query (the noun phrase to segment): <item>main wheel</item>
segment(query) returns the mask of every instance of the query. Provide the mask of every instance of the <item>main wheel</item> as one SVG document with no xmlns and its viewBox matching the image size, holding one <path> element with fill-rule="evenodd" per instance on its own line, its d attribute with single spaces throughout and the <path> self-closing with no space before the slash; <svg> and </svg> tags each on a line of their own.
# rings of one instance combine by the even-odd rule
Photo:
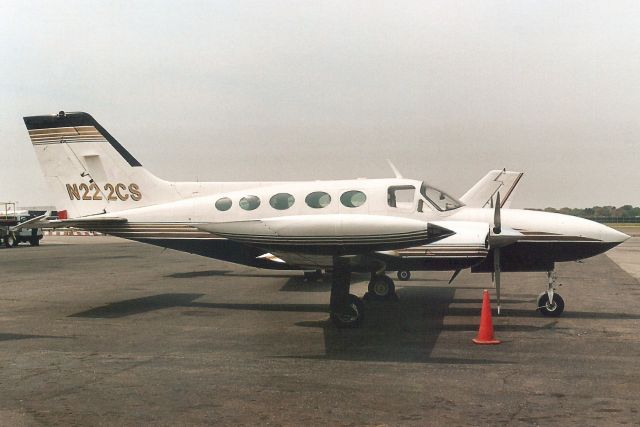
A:
<svg viewBox="0 0 640 427">
<path fill-rule="evenodd" d="M 411 277 L 411 272 L 407 270 L 401 270 L 397 272 L 397 276 L 399 280 L 404 281 L 408 281 Z"/>
<path fill-rule="evenodd" d="M 332 312 L 330 316 L 334 324 L 339 328 L 355 328 L 361 325 L 364 317 L 364 306 L 360 298 L 352 294 L 349 294 L 347 304 L 343 312 L 337 313 Z"/>
<path fill-rule="evenodd" d="M 386 299 L 395 296 L 395 285 L 392 279 L 385 275 L 374 275 L 370 281 L 368 287 L 368 291 L 370 295 L 377 299 Z"/>
<path fill-rule="evenodd" d="M 30 238 L 29 242 L 31 246 L 39 246 L 41 240 L 36 237 L 31 237 L 33 238 Z"/>
<path fill-rule="evenodd" d="M 538 309 L 544 316 L 557 317 L 561 315 L 564 309 L 564 302 L 562 298 L 559 294 L 554 292 L 553 297 L 553 301 L 549 301 L 549 297 L 547 292 L 545 292 L 539 296 L 538 301 Z"/>
<path fill-rule="evenodd" d="M 19 243 L 19 242 L 12 233 L 9 233 L 5 238 L 5 242 L 7 247 L 16 247 Z"/>
</svg>

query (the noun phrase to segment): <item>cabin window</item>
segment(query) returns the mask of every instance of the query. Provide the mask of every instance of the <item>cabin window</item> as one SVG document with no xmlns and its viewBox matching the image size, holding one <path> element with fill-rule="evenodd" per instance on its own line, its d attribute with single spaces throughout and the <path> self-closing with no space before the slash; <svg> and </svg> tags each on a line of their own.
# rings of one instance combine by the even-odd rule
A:
<svg viewBox="0 0 640 427">
<path fill-rule="evenodd" d="M 230 209 L 232 205 L 232 201 L 229 197 L 224 197 L 219 199 L 215 202 L 215 207 L 220 211 L 226 211 Z"/>
<path fill-rule="evenodd" d="M 408 185 L 401 186 L 392 186 L 388 188 L 388 195 L 387 197 L 389 207 L 406 208 L 413 208 L 413 203 L 415 195 L 416 190 L 414 186 Z"/>
<path fill-rule="evenodd" d="M 363 192 L 355 190 L 351 190 L 353 191 L 348 191 L 343 193 L 340 198 L 342 204 L 347 207 L 353 208 L 358 207 L 364 204 L 366 200 L 366 196 Z"/>
<path fill-rule="evenodd" d="M 294 196 L 290 194 L 286 193 L 279 193 L 271 197 L 270 201 L 270 205 L 275 209 L 280 210 L 285 210 L 289 208 L 294 204 L 295 200 Z"/>
<path fill-rule="evenodd" d="M 248 195 L 239 200 L 239 204 L 242 209 L 248 211 L 253 210 L 260 206 L 260 199 L 256 196 L 252 195 Z"/>
<path fill-rule="evenodd" d="M 331 197 L 328 193 L 324 192 L 313 192 L 306 196 L 305 201 L 308 206 L 312 208 L 317 208 L 315 209 L 323 208 L 329 205 L 331 201 Z"/>
</svg>

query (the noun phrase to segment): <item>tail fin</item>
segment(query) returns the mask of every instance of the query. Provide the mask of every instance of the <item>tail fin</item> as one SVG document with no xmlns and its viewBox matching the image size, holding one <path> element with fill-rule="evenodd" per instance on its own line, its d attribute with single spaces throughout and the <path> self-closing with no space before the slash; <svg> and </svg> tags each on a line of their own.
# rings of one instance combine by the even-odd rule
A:
<svg viewBox="0 0 640 427">
<path fill-rule="evenodd" d="M 493 207 L 496 194 L 500 191 L 501 207 L 507 208 L 511 202 L 513 192 L 524 174 L 521 172 L 508 171 L 504 169 L 502 170 L 493 170 L 488 173 L 459 199 L 468 206 L 473 207 Z"/>
<path fill-rule="evenodd" d="M 68 210 L 69 217 L 79 217 L 107 212 L 112 212 L 176 200 L 179 196 L 172 189 L 172 183 L 159 179 L 144 169 L 134 157 L 89 114 L 81 112 L 60 113 L 56 115 L 23 117 L 46 180 L 55 199 L 57 210 Z"/>
</svg>

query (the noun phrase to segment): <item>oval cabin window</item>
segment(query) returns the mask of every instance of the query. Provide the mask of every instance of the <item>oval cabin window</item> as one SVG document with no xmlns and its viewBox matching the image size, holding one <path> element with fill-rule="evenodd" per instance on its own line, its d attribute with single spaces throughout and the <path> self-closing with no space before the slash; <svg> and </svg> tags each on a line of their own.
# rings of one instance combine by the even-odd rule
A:
<svg viewBox="0 0 640 427">
<path fill-rule="evenodd" d="M 323 208 L 329 205 L 331 201 L 331 197 L 328 193 L 324 192 L 313 192 L 306 196 L 305 201 L 308 206 L 312 208 L 317 208 L 315 209 Z"/>
<path fill-rule="evenodd" d="M 255 209 L 260 206 L 260 200 L 257 196 L 251 195 L 242 198 L 239 202 L 240 207 L 244 210 L 250 211 Z"/>
<path fill-rule="evenodd" d="M 364 204 L 366 200 L 366 196 L 363 192 L 354 190 L 352 191 L 348 191 L 342 194 L 340 198 L 342 204 L 347 207 L 353 208 L 358 207 Z"/>
<path fill-rule="evenodd" d="M 291 207 L 295 202 L 295 198 L 291 194 L 285 193 L 279 193 L 271 197 L 270 201 L 270 205 L 275 209 L 280 210 L 285 210 Z"/>
<path fill-rule="evenodd" d="M 229 197 L 224 197 L 219 199 L 215 202 L 215 207 L 220 211 L 226 211 L 230 209 L 232 205 L 232 201 Z"/>
</svg>

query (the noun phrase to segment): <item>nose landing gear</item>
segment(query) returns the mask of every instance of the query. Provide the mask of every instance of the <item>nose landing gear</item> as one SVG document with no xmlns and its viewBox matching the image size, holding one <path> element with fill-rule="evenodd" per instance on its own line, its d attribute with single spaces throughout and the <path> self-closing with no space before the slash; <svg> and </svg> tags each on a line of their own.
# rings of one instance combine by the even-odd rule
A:
<svg viewBox="0 0 640 427">
<path fill-rule="evenodd" d="M 399 270 L 397 273 L 397 275 L 398 279 L 402 281 L 406 281 L 410 280 L 411 276 L 411 272 L 407 270 Z"/>
<path fill-rule="evenodd" d="M 557 279 L 555 271 L 547 271 L 548 279 L 548 290 L 544 292 L 538 297 L 537 304 L 537 308 L 544 316 L 557 317 L 561 315 L 564 309 L 564 301 L 560 295 L 555 292 L 556 284 L 556 279 Z"/>
</svg>

